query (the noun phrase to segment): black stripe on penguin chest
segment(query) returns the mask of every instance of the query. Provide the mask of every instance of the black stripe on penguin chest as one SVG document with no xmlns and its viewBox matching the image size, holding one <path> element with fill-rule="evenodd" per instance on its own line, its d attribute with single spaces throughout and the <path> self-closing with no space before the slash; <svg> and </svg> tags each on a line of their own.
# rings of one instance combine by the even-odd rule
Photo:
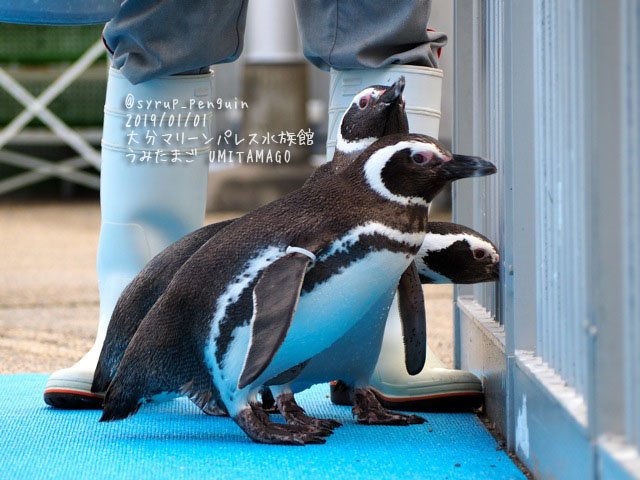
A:
<svg viewBox="0 0 640 480">
<path fill-rule="evenodd" d="M 403 242 L 399 242 L 381 234 L 362 235 L 357 242 L 348 246 L 316 264 L 306 275 L 302 288 L 302 292 L 307 293 L 311 292 L 314 288 L 323 283 L 328 281 L 331 277 L 339 273 L 350 266 L 350 265 L 359 261 L 371 252 L 387 251 L 395 253 L 404 253 L 409 258 L 417 253 L 419 246 Z M 322 258 L 324 252 L 320 252 L 318 257 Z"/>
<path fill-rule="evenodd" d="M 215 354 L 217 363 L 222 366 L 223 359 L 227 352 L 234 335 L 234 331 L 238 328 L 249 324 L 253 314 L 253 290 L 259 278 L 259 274 L 250 282 L 240 295 L 237 301 L 228 305 L 226 310 L 224 319 L 220 323 L 219 334 L 216 340 L 216 350 Z"/>
</svg>

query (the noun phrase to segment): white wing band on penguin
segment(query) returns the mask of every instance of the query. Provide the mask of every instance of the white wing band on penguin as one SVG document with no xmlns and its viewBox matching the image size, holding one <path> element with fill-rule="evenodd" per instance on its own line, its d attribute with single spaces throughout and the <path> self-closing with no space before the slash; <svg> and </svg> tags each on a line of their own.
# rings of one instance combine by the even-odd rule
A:
<svg viewBox="0 0 640 480">
<path fill-rule="evenodd" d="M 295 253 L 299 253 L 306 256 L 310 259 L 312 263 L 315 263 L 317 259 L 316 255 L 309 251 L 301 247 L 289 246 L 288 246 L 285 252 L 287 254 Z"/>
</svg>

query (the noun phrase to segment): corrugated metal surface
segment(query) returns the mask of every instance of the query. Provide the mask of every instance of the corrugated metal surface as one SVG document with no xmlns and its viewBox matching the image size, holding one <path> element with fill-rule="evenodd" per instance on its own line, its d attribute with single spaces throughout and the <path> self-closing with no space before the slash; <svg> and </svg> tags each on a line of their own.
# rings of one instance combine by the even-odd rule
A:
<svg viewBox="0 0 640 480">
<path fill-rule="evenodd" d="M 457 287 L 457 363 L 483 376 L 489 415 L 506 435 L 508 444 L 540 478 L 640 478 L 640 0 L 535 0 L 531 2 L 510 2 L 506 0 L 476 0 L 456 3 L 456 31 L 455 148 L 488 157 L 500 168 L 496 176 L 454 186 L 454 218 L 487 234 L 501 247 L 502 281 L 498 289 L 491 285 L 474 286 L 472 291 Z M 485 311 L 500 321 L 505 334 L 496 335 L 499 326 Z"/>
<path fill-rule="evenodd" d="M 485 55 L 483 63 L 486 70 L 485 95 L 487 104 L 492 106 L 486 110 L 486 137 L 484 141 L 486 148 L 484 155 L 492 160 L 498 167 L 498 174 L 475 181 L 474 223 L 486 236 L 499 242 L 501 211 L 499 194 L 504 176 L 504 121 L 505 117 L 503 84 L 505 24 L 504 19 L 505 9 L 504 0 L 484 2 L 484 17 L 486 21 L 484 28 Z M 499 302 L 497 285 L 492 283 L 487 283 L 474 286 L 474 296 L 479 303 L 500 321 L 500 317 L 496 315 L 496 307 Z"/>
<path fill-rule="evenodd" d="M 623 194 L 624 198 L 623 219 L 625 254 L 624 263 L 625 267 L 624 290 L 625 372 L 626 391 L 625 396 L 626 435 L 629 442 L 634 444 L 640 449 L 640 229 L 640 32 L 640 1 L 627 0 L 623 22 L 626 32 L 624 58 L 628 66 L 622 91 L 624 97 L 622 102 L 624 114 L 623 151 Z"/>
<path fill-rule="evenodd" d="M 584 57 L 581 22 L 575 20 L 582 18 L 582 0 L 538 0 L 535 5 L 535 47 L 534 63 L 536 110 L 535 114 L 536 216 L 536 255 L 539 267 L 536 275 L 539 311 L 537 326 L 537 353 L 573 387 L 585 394 L 587 358 L 586 354 L 585 313 L 585 210 L 584 91 L 582 78 Z"/>
</svg>

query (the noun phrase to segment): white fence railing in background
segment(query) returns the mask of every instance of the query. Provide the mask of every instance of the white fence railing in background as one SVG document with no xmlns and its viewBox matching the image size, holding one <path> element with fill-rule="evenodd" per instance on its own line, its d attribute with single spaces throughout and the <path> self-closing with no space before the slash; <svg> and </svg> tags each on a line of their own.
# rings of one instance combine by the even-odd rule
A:
<svg viewBox="0 0 640 480">
<path fill-rule="evenodd" d="M 456 364 L 480 374 L 484 381 L 487 412 L 507 439 L 508 445 L 539 478 L 640 478 L 640 203 L 640 0 L 536 0 L 532 2 L 512 2 L 505 0 L 471 0 L 455 3 L 455 50 L 454 149 L 487 156 L 498 165 L 499 174 L 484 181 L 462 182 L 454 188 L 454 220 L 477 228 L 498 243 L 501 249 L 501 285 L 456 288 Z"/>
<path fill-rule="evenodd" d="M 102 40 L 98 40 L 90 47 L 42 92 L 36 97 L 1 67 L 0 70 L 0 88 L 5 90 L 25 108 L 0 130 L 0 162 L 29 170 L 0 181 L 0 195 L 37 183 L 50 177 L 58 177 L 89 188 L 99 189 L 99 176 L 80 170 L 88 164 L 100 169 L 100 152 L 91 145 L 90 138 L 95 136 L 95 132 L 91 131 L 78 132 L 67 125 L 49 109 L 49 105 L 76 80 L 100 57 L 105 54 Z M 24 142 L 32 143 L 34 138 L 47 139 L 51 142 L 66 144 L 79 154 L 60 162 L 52 162 L 45 158 L 2 150 L 4 146 L 21 137 Z M 35 134 L 31 136 L 24 131 L 33 118 L 38 118 L 51 130 L 50 135 Z"/>
</svg>

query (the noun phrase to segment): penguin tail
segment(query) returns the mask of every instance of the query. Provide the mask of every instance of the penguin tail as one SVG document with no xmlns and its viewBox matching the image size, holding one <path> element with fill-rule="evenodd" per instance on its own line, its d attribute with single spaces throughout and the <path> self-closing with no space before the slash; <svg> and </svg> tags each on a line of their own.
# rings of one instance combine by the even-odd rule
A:
<svg viewBox="0 0 640 480">
<path fill-rule="evenodd" d="M 146 268 L 127 285 L 117 302 L 111 317 L 102 349 L 94 375 L 92 386 L 92 393 L 102 393 L 106 392 L 115 375 L 127 349 L 144 318 L 162 292 L 164 287 L 146 272 L 153 266 Z"/>
<path fill-rule="evenodd" d="M 113 384 L 107 391 L 104 402 L 102 415 L 99 421 L 106 422 L 125 419 L 133 415 L 137 412 L 144 401 L 135 391 L 125 391 L 120 384 Z"/>
<path fill-rule="evenodd" d="M 140 350 L 134 348 L 132 352 L 128 349 L 106 391 L 103 404 L 103 412 L 100 422 L 124 419 L 136 413 L 142 404 L 153 395 L 155 388 L 149 384 L 149 379 L 145 374 L 144 364 L 140 359 Z"/>
</svg>

